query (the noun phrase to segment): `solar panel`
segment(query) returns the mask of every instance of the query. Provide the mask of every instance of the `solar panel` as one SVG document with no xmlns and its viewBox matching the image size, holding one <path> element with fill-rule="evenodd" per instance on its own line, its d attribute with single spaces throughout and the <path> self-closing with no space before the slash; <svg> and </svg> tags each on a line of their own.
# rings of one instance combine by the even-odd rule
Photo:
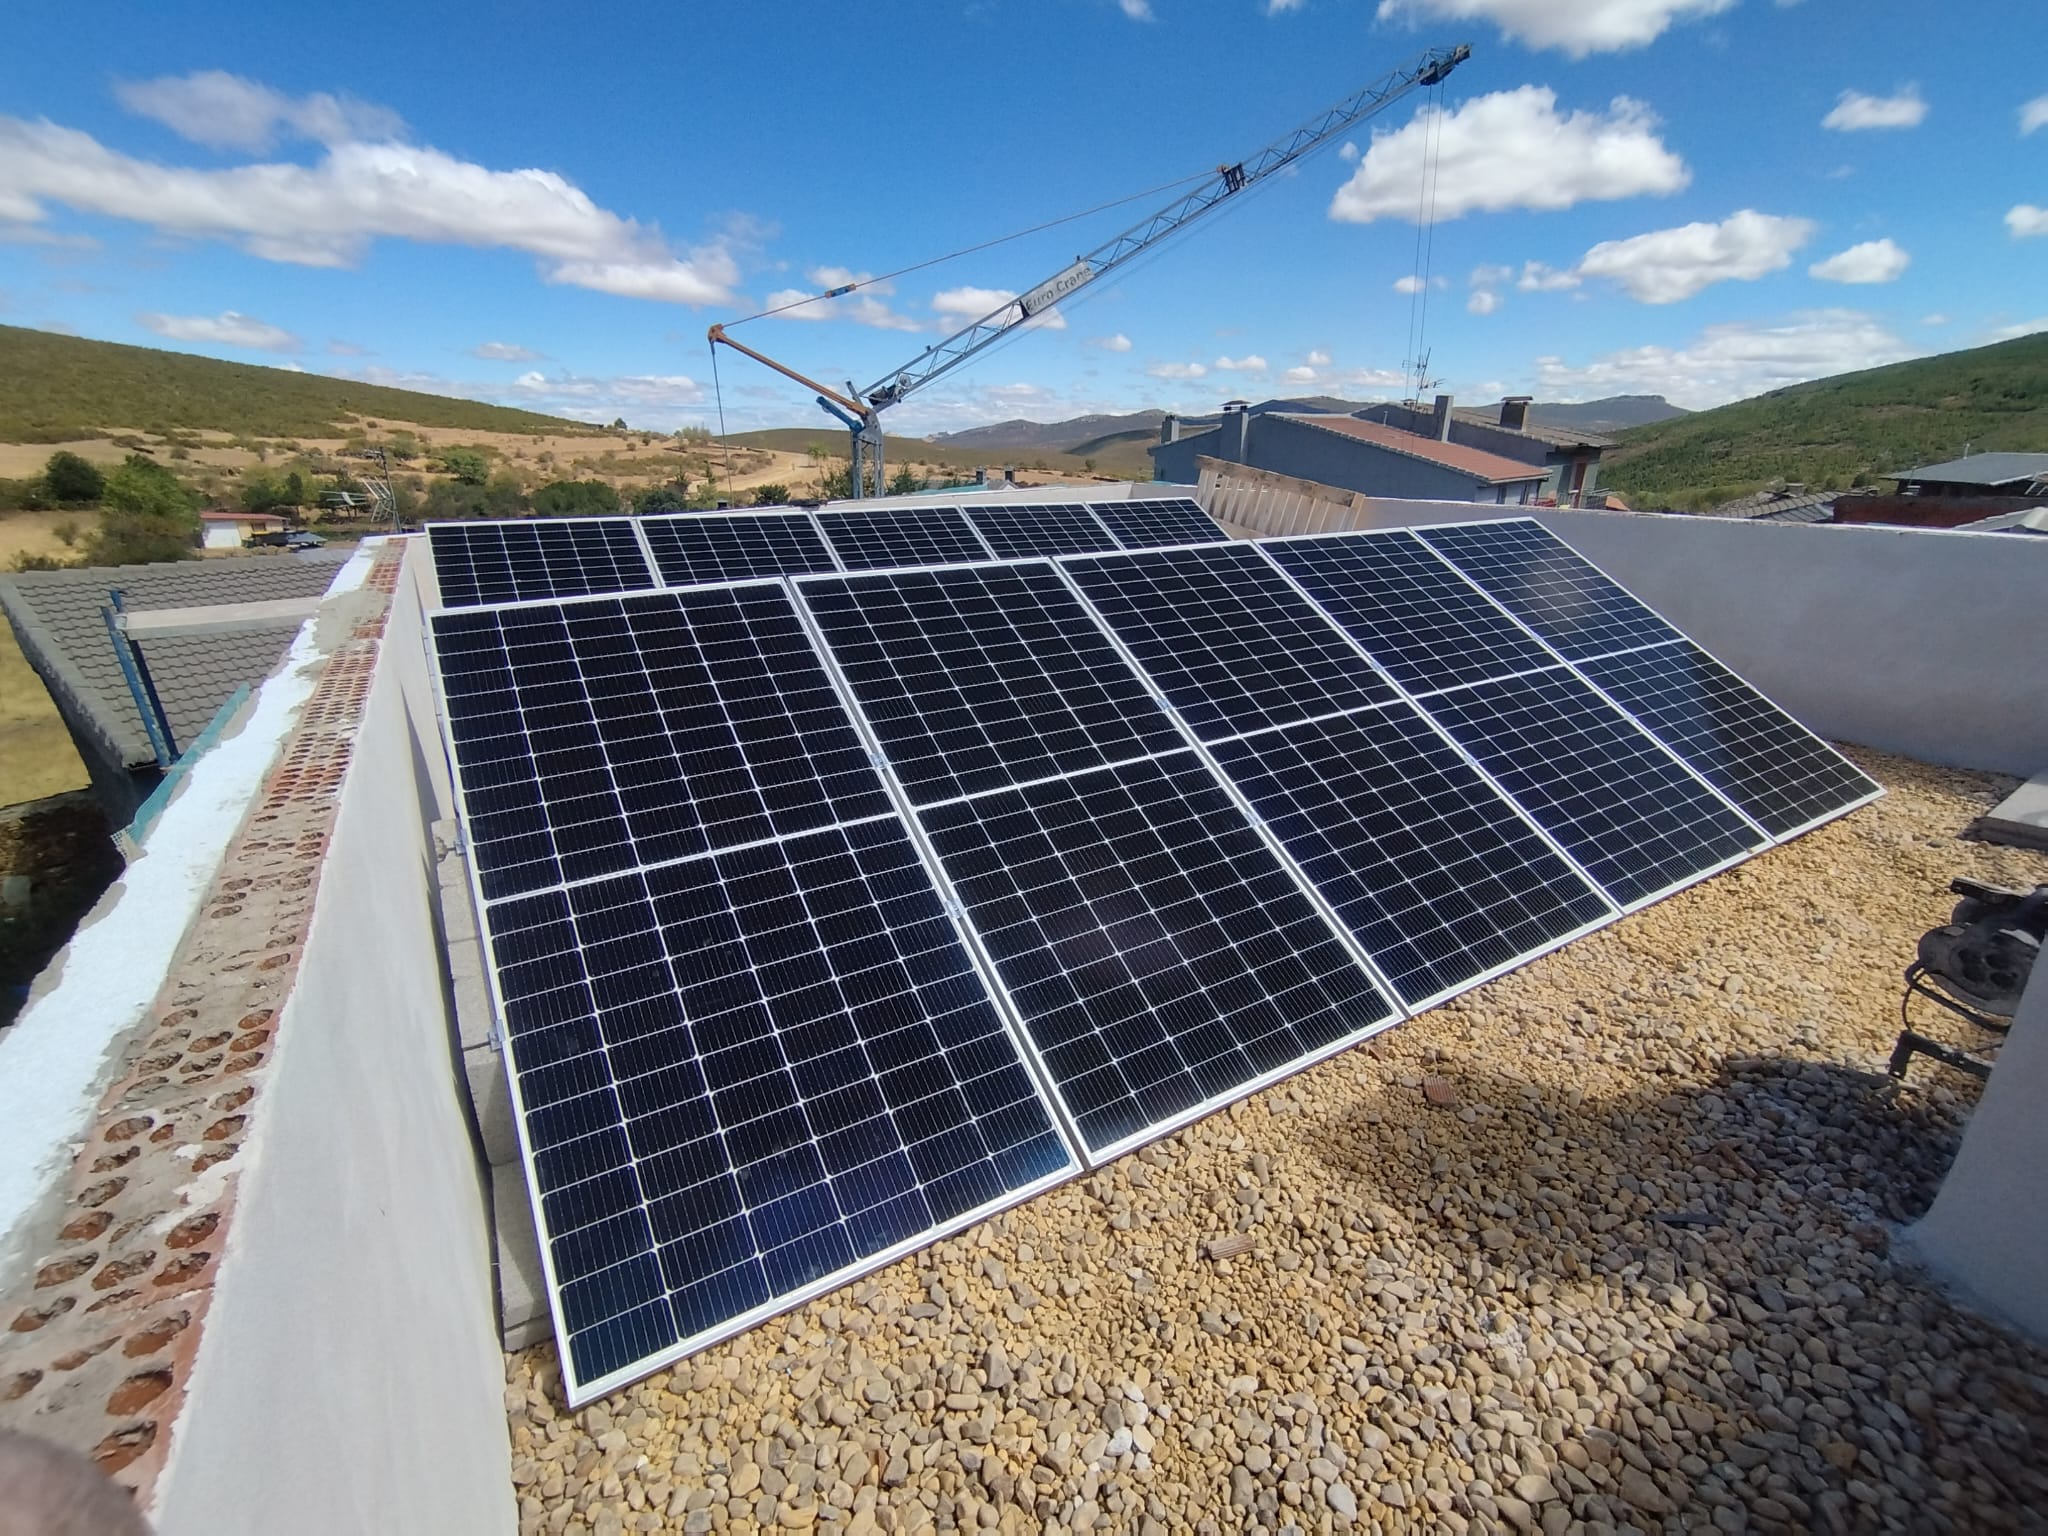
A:
<svg viewBox="0 0 2048 1536">
<path fill-rule="evenodd" d="M 1399 531 L 1274 541 L 1261 546 L 1409 691 L 1422 693 L 1554 664 L 1554 657 L 1411 532 Z"/>
<path fill-rule="evenodd" d="M 1196 735 L 1211 740 L 1395 698 L 1395 690 L 1286 578 L 1247 544 L 1231 544 L 1066 561 L 1065 568 Z"/>
<path fill-rule="evenodd" d="M 1611 906 L 1411 705 L 1396 704 L 1294 725 L 1215 746 L 1218 762 L 1411 1009 L 1456 991 L 1612 918 Z"/>
<path fill-rule="evenodd" d="M 571 1402 L 579 1403 L 1076 1171 L 1076 1165 L 902 825 L 893 816 L 494 903 L 485 913 Z"/>
<path fill-rule="evenodd" d="M 845 568 L 862 569 L 969 562 L 989 559 L 991 555 L 961 512 L 951 507 L 824 511 L 817 519 Z"/>
<path fill-rule="evenodd" d="M 1235 803 L 1191 750 L 925 808 L 918 816 L 1091 1156 L 1103 1158 L 1300 1066 L 1393 1019 L 1393 1009 Z"/>
<path fill-rule="evenodd" d="M 644 518 L 640 524 L 664 582 L 676 586 L 835 570 L 837 565 L 810 515 L 794 511 L 735 514 L 706 513 Z"/>
<path fill-rule="evenodd" d="M 1229 537 L 1191 498 L 1164 498 L 1092 503 L 1091 508 L 1125 548 L 1145 548 L 1217 542 Z"/>
<path fill-rule="evenodd" d="M 436 523 L 427 528 L 443 608 L 627 591 L 656 586 L 630 520 L 589 518 L 519 523 Z"/>
<path fill-rule="evenodd" d="M 921 804 L 1181 747 L 1183 740 L 1162 708 L 1049 563 L 802 579 L 799 588 L 911 801 Z"/>
<path fill-rule="evenodd" d="M 1784 838 L 1880 794 L 1879 787 L 1859 769 L 1694 644 L 1683 641 L 1584 663 L 1581 669 L 1669 747 L 1776 838 Z"/>
<path fill-rule="evenodd" d="M 1000 558 L 1021 558 L 1109 550 L 1118 547 L 1115 539 L 1086 506 L 1075 504 L 1010 504 L 966 509 L 966 516 L 992 552 Z"/>
<path fill-rule="evenodd" d="M 1417 533 L 1569 660 L 1578 660 L 1643 645 L 1681 639 L 1679 632 L 1537 522 L 1521 520 L 1423 528 Z"/>
<path fill-rule="evenodd" d="M 1529 815 L 1565 849 L 1620 906 L 1632 908 L 1718 868 L 1760 845 L 1761 835 L 1647 734 L 1572 672 L 1561 667 L 1537 674 L 1478 683 L 1430 697 L 1422 704 Z"/>
<path fill-rule="evenodd" d="M 464 782 L 471 856 L 487 899 L 891 811 L 891 802 L 785 592 L 767 585 L 436 616 L 434 634 L 455 761 Z"/>
</svg>

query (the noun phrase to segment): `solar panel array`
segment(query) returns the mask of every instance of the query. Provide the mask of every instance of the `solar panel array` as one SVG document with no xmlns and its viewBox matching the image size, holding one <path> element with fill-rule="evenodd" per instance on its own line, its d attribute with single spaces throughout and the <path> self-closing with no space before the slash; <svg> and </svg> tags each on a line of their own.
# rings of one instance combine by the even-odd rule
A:
<svg viewBox="0 0 2048 1536">
<path fill-rule="evenodd" d="M 617 536 L 582 523 L 584 550 L 487 570 L 488 538 L 452 538 L 433 635 L 444 710 L 570 1394 L 579 1403 L 1128 1149 L 1877 793 L 1859 772 L 1532 521 L 1221 544 L 1168 504 L 1013 505 L 645 519 L 637 533 L 667 589 L 512 601 L 505 589 L 585 580 Z M 964 563 L 905 564 L 904 553 L 962 551 Z"/>
</svg>

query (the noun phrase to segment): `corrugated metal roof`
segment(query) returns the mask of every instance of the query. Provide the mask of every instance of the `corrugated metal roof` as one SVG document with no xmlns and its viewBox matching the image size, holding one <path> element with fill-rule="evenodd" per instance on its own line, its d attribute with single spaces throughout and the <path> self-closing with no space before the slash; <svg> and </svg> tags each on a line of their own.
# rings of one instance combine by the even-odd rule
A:
<svg viewBox="0 0 2048 1536">
<path fill-rule="evenodd" d="M 1275 418 L 1358 439 L 1385 450 L 1461 472 L 1487 484 L 1521 483 L 1547 480 L 1548 472 L 1544 466 L 1533 466 L 1483 451 L 1348 416 L 1275 414 Z"/>
<path fill-rule="evenodd" d="M 2022 481 L 2048 480 L 2048 453 L 2004 452 L 1987 452 L 1913 469 L 1891 477 L 1903 482 L 1922 481 L 1993 486 Z"/>
<path fill-rule="evenodd" d="M 101 740 L 112 760 L 137 768 L 155 759 L 100 611 L 118 587 L 129 610 L 140 611 L 321 595 L 339 570 L 337 559 L 280 555 L 203 559 L 151 565 L 75 568 L 0 576 L 0 604 L 30 660 L 66 717 Z M 223 634 L 165 637 L 139 645 L 180 748 L 204 728 L 239 685 L 258 683 L 277 666 L 298 630 L 295 623 Z"/>
</svg>

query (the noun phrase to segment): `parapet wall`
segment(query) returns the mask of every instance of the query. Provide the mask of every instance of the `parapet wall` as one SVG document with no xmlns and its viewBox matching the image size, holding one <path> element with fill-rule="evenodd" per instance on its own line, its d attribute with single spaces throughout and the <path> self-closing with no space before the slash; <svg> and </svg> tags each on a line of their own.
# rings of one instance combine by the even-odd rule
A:
<svg viewBox="0 0 2048 1536">
<path fill-rule="evenodd" d="M 502 1404 L 503 1362 L 493 1324 L 488 1206 L 454 1065 L 434 907 L 434 853 L 429 828 L 444 802 L 445 765 L 435 724 L 411 572 L 401 577 L 349 764 L 295 984 L 286 1002 L 219 1277 L 153 1514 L 163 1536 L 507 1531 L 517 1525 Z"/>
</svg>

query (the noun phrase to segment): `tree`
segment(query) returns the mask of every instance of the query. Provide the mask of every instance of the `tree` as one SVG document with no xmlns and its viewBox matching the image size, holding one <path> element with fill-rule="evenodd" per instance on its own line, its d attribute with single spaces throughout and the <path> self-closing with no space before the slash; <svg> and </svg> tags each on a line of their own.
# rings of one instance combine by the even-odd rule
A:
<svg viewBox="0 0 2048 1536">
<path fill-rule="evenodd" d="M 422 516 L 430 520 L 442 521 L 481 517 L 486 515 L 484 489 L 453 480 L 437 480 L 430 485 L 425 497 Z"/>
<path fill-rule="evenodd" d="M 888 484 L 888 491 L 894 495 L 907 495 L 914 494 L 924 489 L 924 477 L 917 474 L 907 465 L 903 465 L 891 478 Z"/>
<path fill-rule="evenodd" d="M 193 556 L 199 529 L 198 498 L 167 469 L 141 454 L 131 454 L 122 466 L 106 477 L 100 526 L 88 542 L 89 561 L 94 564 L 140 564 L 184 559 Z"/>
<path fill-rule="evenodd" d="M 756 486 L 753 491 L 753 506 L 770 506 L 787 505 L 790 493 L 787 485 L 780 483 L 770 483 Z"/>
<path fill-rule="evenodd" d="M 853 494 L 853 487 L 851 467 L 849 462 L 821 471 L 818 482 L 819 495 L 824 499 L 833 500 L 850 498 Z"/>
<path fill-rule="evenodd" d="M 487 483 L 490 473 L 490 462 L 483 453 L 471 449 L 451 448 L 439 454 L 439 466 L 457 481 L 466 485 L 482 486 Z"/>
<path fill-rule="evenodd" d="M 668 483 L 643 489 L 634 497 L 633 508 L 636 513 L 643 514 L 677 512 L 689 510 L 688 482 L 679 477 Z"/>
<path fill-rule="evenodd" d="M 529 505 L 523 483 L 516 473 L 506 470 L 493 475 L 485 486 L 482 502 L 485 515 L 501 519 L 519 516 L 527 511 Z"/>
<path fill-rule="evenodd" d="M 534 493 L 532 503 L 535 513 L 542 516 L 555 517 L 618 514 L 621 510 L 621 503 L 615 490 L 605 482 L 593 480 L 551 482 Z"/>
<path fill-rule="evenodd" d="M 45 489 L 51 500 L 61 504 L 93 504 L 101 500 L 105 487 L 105 477 L 97 467 L 77 454 L 61 450 L 52 454 L 45 467 L 44 476 Z"/>
</svg>

